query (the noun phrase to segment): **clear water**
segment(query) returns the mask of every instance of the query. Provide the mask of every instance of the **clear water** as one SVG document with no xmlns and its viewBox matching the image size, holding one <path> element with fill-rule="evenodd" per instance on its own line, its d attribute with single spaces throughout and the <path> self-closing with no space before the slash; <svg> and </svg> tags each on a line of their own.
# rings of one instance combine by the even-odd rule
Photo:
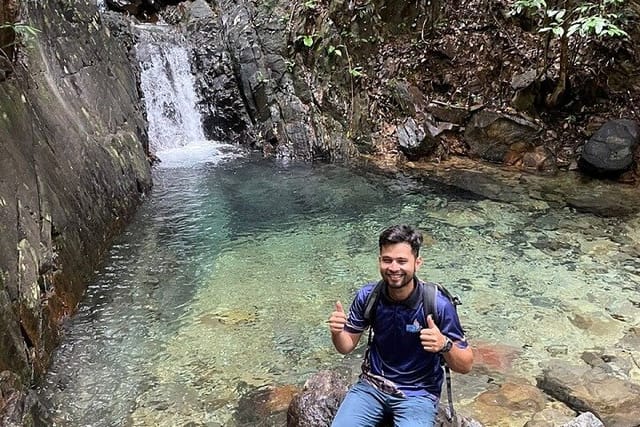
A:
<svg viewBox="0 0 640 427">
<path fill-rule="evenodd" d="M 356 372 L 361 352 L 345 358 L 333 350 L 325 322 L 336 299 L 348 303 L 362 282 L 377 279 L 377 234 L 389 224 L 405 222 L 417 225 L 428 235 L 421 277 L 441 282 L 463 297 L 460 312 L 472 343 L 511 346 L 520 349 L 510 374 L 532 380 L 539 371 L 538 361 L 551 357 L 549 348 L 567 347 L 564 357 L 573 361 L 586 349 L 614 344 L 637 313 L 636 301 L 640 284 L 640 221 L 599 218 L 566 210 L 530 209 L 480 199 L 439 186 L 402 177 L 391 178 L 355 173 L 339 166 L 283 164 L 237 156 L 226 148 L 217 146 L 215 160 L 193 164 L 188 154 L 155 170 L 155 188 L 128 229 L 110 251 L 105 265 L 97 274 L 77 315 L 66 326 L 66 335 L 40 393 L 52 406 L 57 425 L 110 426 L 243 425 L 237 416 L 241 397 L 264 386 L 298 384 L 320 369 L 339 368 Z M 458 388 L 460 410 L 472 401 L 471 391 Z M 585 319 L 586 328 L 574 320 Z"/>
</svg>

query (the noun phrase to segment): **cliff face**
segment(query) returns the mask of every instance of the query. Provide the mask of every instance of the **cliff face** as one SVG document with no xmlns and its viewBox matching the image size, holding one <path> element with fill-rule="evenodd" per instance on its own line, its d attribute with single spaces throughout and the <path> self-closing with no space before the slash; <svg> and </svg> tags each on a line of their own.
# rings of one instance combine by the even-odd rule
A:
<svg viewBox="0 0 640 427">
<path fill-rule="evenodd" d="M 43 372 L 58 341 L 62 320 L 73 312 L 83 293 L 88 278 L 101 256 L 151 185 L 150 170 L 146 154 L 146 132 L 135 77 L 126 53 L 103 26 L 94 1 L 81 0 L 71 3 L 64 1 L 42 2 L 22 2 L 0 1 L 0 11 L 19 9 L 19 19 L 40 31 L 35 39 L 13 50 L 20 56 L 0 75 L 0 373 L 12 372 L 13 376 L 0 375 L 0 421 L 21 422 L 23 407 L 13 409 L 6 407 L 11 391 L 27 386 Z M 1 40 L 9 39 L 4 28 Z"/>
</svg>

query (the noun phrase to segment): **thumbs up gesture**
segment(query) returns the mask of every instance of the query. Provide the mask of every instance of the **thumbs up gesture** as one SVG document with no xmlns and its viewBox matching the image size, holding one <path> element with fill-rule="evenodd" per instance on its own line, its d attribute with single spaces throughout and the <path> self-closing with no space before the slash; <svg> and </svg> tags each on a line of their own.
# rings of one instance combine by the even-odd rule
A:
<svg viewBox="0 0 640 427">
<path fill-rule="evenodd" d="M 336 301 L 334 310 L 331 314 L 328 322 L 330 330 L 332 334 L 338 334 L 342 331 L 347 320 L 347 317 L 345 313 L 342 305 L 340 301 Z"/>
<path fill-rule="evenodd" d="M 440 351 L 444 346 L 446 341 L 444 336 L 441 332 L 438 327 L 433 320 L 432 315 L 428 315 L 427 320 L 427 327 L 422 329 L 420 332 L 420 337 L 421 343 L 425 351 L 435 353 Z"/>
</svg>

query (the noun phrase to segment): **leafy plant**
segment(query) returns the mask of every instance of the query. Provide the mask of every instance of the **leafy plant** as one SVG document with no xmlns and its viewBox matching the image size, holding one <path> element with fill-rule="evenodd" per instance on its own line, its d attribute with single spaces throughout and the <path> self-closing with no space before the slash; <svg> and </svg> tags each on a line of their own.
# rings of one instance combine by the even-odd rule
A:
<svg viewBox="0 0 640 427">
<path fill-rule="evenodd" d="M 567 90 L 568 80 L 581 45 L 589 41 L 605 37 L 627 37 L 628 35 L 622 28 L 624 21 L 624 7 L 627 0 L 607 0 L 593 1 L 559 0 L 554 1 L 538 0 L 516 0 L 511 3 L 510 15 L 515 16 L 525 15 L 532 18 L 539 34 L 544 35 L 543 48 L 544 63 L 539 77 L 545 74 L 551 64 L 547 62 L 549 51 L 552 47 L 551 41 L 554 37 L 560 42 L 555 45 L 559 51 L 553 56 L 558 58 L 559 66 L 558 79 L 555 89 L 546 99 L 547 106 L 555 107 Z M 573 52 L 573 59 L 569 56 Z"/>
<path fill-rule="evenodd" d="M 41 31 L 33 26 L 19 22 L 14 23 L 6 23 L 0 24 L 0 30 L 6 30 L 8 29 L 14 32 L 17 37 L 16 37 L 14 41 L 4 46 L 0 46 L 0 48 L 5 48 L 17 44 L 22 41 L 27 44 L 29 44 L 35 40 Z"/>
<path fill-rule="evenodd" d="M 314 35 L 301 35 L 297 37 L 296 40 L 302 40 L 303 43 L 305 47 L 310 48 L 313 46 L 314 42 Z"/>
</svg>

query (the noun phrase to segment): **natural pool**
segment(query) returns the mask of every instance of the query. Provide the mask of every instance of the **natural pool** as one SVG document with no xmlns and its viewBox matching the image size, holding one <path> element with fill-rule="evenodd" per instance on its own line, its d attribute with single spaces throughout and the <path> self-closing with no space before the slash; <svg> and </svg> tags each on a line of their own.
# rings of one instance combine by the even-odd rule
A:
<svg viewBox="0 0 640 427">
<path fill-rule="evenodd" d="M 346 358 L 334 352 L 325 322 L 337 298 L 347 305 L 360 284 L 377 278 L 377 234 L 389 224 L 405 222 L 417 225 L 426 233 L 422 278 L 441 282 L 463 298 L 459 310 L 471 342 L 519 349 L 508 374 L 535 382 L 539 361 L 555 356 L 577 361 L 583 350 L 614 344 L 637 313 L 640 284 L 640 218 L 615 219 L 548 208 L 543 202 L 524 207 L 483 199 L 432 183 L 399 176 L 394 178 L 357 173 L 338 166 L 289 164 L 235 156 L 221 148 L 210 161 L 193 163 L 187 153 L 155 170 L 155 188 L 132 223 L 110 251 L 105 264 L 97 273 L 77 314 L 66 326 L 66 335 L 40 393 L 52 406 L 57 425 L 88 426 L 204 425 L 219 426 L 251 425 L 237 417 L 238 400 L 245 394 L 266 385 L 301 385 L 309 375 L 323 368 L 357 369 L 360 353 Z M 477 390 L 457 389 L 458 407 L 464 410 Z"/>
</svg>

